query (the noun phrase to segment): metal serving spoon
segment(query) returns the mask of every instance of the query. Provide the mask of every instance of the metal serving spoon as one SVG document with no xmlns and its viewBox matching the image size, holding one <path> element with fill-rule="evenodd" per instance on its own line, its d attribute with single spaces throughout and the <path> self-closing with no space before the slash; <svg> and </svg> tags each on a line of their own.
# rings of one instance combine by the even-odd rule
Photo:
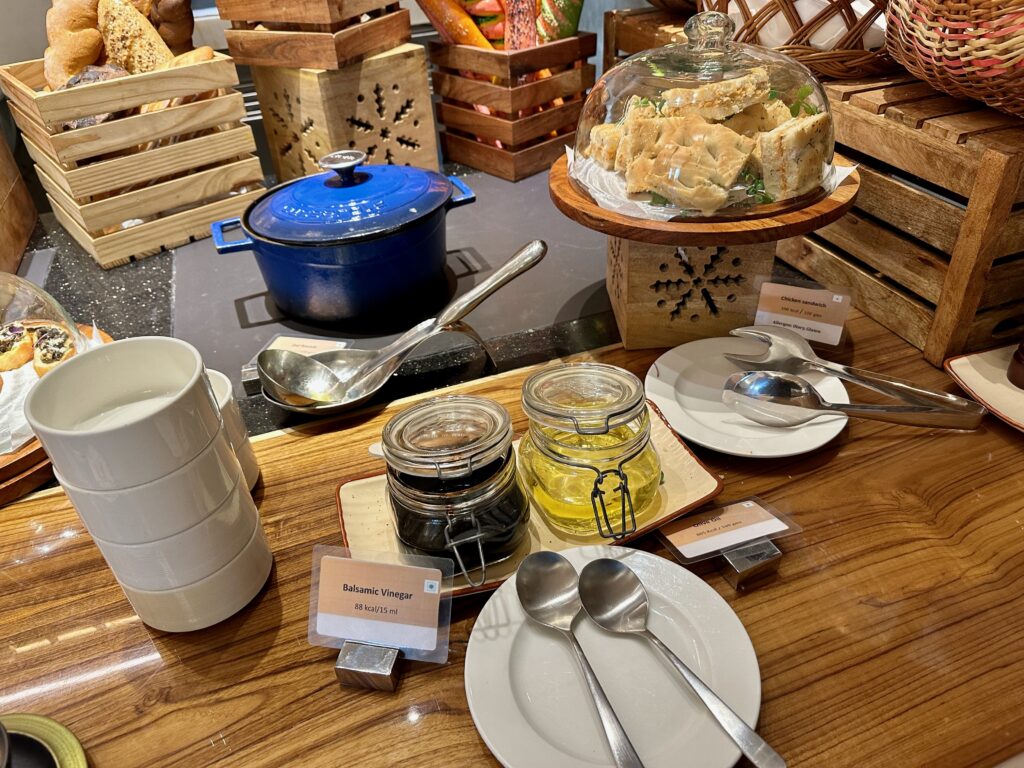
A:
<svg viewBox="0 0 1024 768">
<path fill-rule="evenodd" d="M 352 349 L 333 350 L 313 356 L 315 363 L 329 366 L 339 384 L 330 391 L 332 400 L 321 400 L 311 395 L 318 393 L 303 390 L 295 393 L 311 402 L 288 402 L 278 395 L 280 391 L 267 386 L 260 371 L 261 380 L 267 393 L 280 404 L 292 406 L 291 410 L 301 410 L 301 406 L 310 405 L 309 413 L 327 414 L 353 407 L 366 400 L 379 390 L 412 351 L 427 339 L 456 325 L 485 299 L 515 278 L 535 266 L 547 254 L 547 244 L 540 240 L 534 240 L 523 247 L 498 269 L 479 284 L 450 303 L 437 317 L 424 320 L 379 351 Z M 303 373 L 298 373 L 287 379 L 288 386 L 303 386 Z"/>
<path fill-rule="evenodd" d="M 615 559 L 601 558 L 588 563 L 581 572 L 579 579 L 579 591 L 582 604 L 588 614 L 599 626 L 610 632 L 635 634 L 644 637 L 667 658 L 745 756 L 758 768 L 785 768 L 785 761 L 661 641 L 647 626 L 649 602 L 645 588 L 635 573 L 625 564 Z"/>
<path fill-rule="evenodd" d="M 767 345 L 762 353 L 751 355 L 726 353 L 725 357 L 746 371 L 767 370 L 799 375 L 811 372 L 823 372 L 909 404 L 944 407 L 965 414 L 961 428 L 970 429 L 976 428 L 987 411 L 979 403 L 947 393 L 920 388 L 907 381 L 825 360 L 816 354 L 806 339 L 789 329 L 772 326 L 747 326 L 730 331 L 731 335 L 759 340 Z"/>
<path fill-rule="evenodd" d="M 294 406 L 306 406 L 335 401 L 344 395 L 344 388 L 332 368 L 313 358 L 291 351 L 279 349 L 271 349 L 262 351 L 257 358 L 257 368 L 260 380 L 265 390 L 282 403 Z"/>
<path fill-rule="evenodd" d="M 605 732 L 617 768 L 643 768 L 642 763 L 625 732 L 572 631 L 573 622 L 581 610 L 577 573 L 569 561 L 559 554 L 551 551 L 540 551 L 529 555 L 520 565 L 515 577 L 516 591 L 526 614 L 537 623 L 559 631 L 568 639 L 584 674 Z"/>
<path fill-rule="evenodd" d="M 731 375 L 724 384 L 722 402 L 739 414 L 759 424 L 776 427 L 798 426 L 826 414 L 841 414 L 891 423 L 915 426 L 956 429 L 972 429 L 978 427 L 978 419 L 972 414 L 932 405 L 893 405 L 841 404 L 825 402 L 818 393 L 806 380 L 794 375 L 770 371 L 742 372 Z"/>
</svg>

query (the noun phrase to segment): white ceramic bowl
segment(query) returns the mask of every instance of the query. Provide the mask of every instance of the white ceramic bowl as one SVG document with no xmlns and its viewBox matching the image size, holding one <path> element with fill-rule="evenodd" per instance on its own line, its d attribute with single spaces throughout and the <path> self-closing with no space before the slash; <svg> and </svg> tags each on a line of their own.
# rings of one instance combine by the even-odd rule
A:
<svg viewBox="0 0 1024 768">
<path fill-rule="evenodd" d="M 207 369 L 207 373 L 231 444 L 241 466 L 247 485 L 251 491 L 259 479 L 260 469 L 253 450 L 245 423 L 233 394 L 231 381 L 226 375 L 218 371 Z"/>
<path fill-rule="evenodd" d="M 257 525 L 252 537 L 238 556 L 224 567 L 205 579 L 190 585 L 176 589 L 160 591 L 140 590 L 121 584 L 123 591 L 142 621 L 152 628 L 170 632 L 185 632 L 203 629 L 226 619 L 238 612 L 256 596 L 266 582 L 271 570 L 273 558 L 261 526 Z"/>
<path fill-rule="evenodd" d="M 166 337 L 140 337 L 116 341 L 75 356 L 51 371 L 32 388 L 25 402 L 25 415 L 60 475 L 76 487 L 91 490 L 109 490 L 127 488 L 156 480 L 184 466 L 209 445 L 221 428 L 221 417 L 198 351 L 186 342 Z"/>
<path fill-rule="evenodd" d="M 151 542 L 131 545 L 113 543 L 94 536 L 94 540 L 119 582 L 124 585 L 143 590 L 165 590 L 186 586 L 206 578 L 230 562 L 245 546 L 259 522 L 258 512 L 248 490 L 240 478 L 238 483 L 224 502 L 199 523 L 176 535 Z"/>
<path fill-rule="evenodd" d="M 66 480 L 59 472 L 54 473 L 93 537 L 119 544 L 140 544 L 166 538 L 187 530 L 206 518 L 223 503 L 236 487 L 242 471 L 223 428 L 215 439 L 194 459 L 179 470 L 149 483 L 121 490 L 95 491 L 79 488 Z"/>
</svg>

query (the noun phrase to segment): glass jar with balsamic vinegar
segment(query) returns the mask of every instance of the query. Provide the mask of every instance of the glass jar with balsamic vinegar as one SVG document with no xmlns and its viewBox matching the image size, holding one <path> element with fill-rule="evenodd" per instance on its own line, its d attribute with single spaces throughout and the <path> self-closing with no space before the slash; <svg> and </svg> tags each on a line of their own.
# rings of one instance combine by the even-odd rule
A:
<svg viewBox="0 0 1024 768">
<path fill-rule="evenodd" d="M 383 429 L 382 446 L 387 466 L 387 484 L 398 537 L 405 545 L 429 554 L 452 557 L 470 584 L 477 587 L 486 580 L 486 566 L 510 557 L 527 534 L 530 505 L 518 478 L 510 417 L 506 409 L 496 402 L 483 398 L 464 396 L 434 398 L 397 414 Z M 478 568 L 482 571 L 475 582 L 468 573 Z"/>
<path fill-rule="evenodd" d="M 614 366 L 579 362 L 535 372 L 523 385 L 522 406 L 531 423 L 527 434 L 522 438 L 519 449 L 523 480 L 533 500 L 552 526 L 576 536 L 591 536 L 596 533 L 605 538 L 620 539 L 636 531 L 638 521 L 652 512 L 661 478 L 661 464 L 650 438 L 650 420 L 642 384 L 633 374 Z"/>
</svg>

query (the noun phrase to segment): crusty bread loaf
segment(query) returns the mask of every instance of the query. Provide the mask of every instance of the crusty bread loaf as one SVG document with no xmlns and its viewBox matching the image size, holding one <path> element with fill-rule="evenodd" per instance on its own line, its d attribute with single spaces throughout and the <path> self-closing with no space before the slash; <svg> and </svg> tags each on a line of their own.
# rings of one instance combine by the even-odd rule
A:
<svg viewBox="0 0 1024 768">
<path fill-rule="evenodd" d="M 150 19 L 164 41 L 174 54 L 182 54 L 192 49 L 192 41 L 194 29 L 194 18 L 191 6 L 191 0 L 154 0 L 152 9 L 149 14 Z"/>
<path fill-rule="evenodd" d="M 153 71 L 173 59 L 173 55 L 156 30 L 129 0 L 99 0 L 98 10 L 99 24 L 108 61 L 123 67 L 131 73 L 136 74 Z"/>
<path fill-rule="evenodd" d="M 53 0 L 53 6 L 48 11 L 46 17 L 46 28 L 49 45 L 44 54 L 44 73 L 47 83 L 53 91 L 59 88 L 88 65 L 95 64 L 103 51 L 103 39 L 98 27 L 97 0 Z"/>
<path fill-rule="evenodd" d="M 175 57 L 170 61 L 158 68 L 163 70 L 187 66 L 212 60 L 216 54 L 210 46 L 203 46 Z M 161 110 L 173 106 L 177 106 L 207 97 L 212 94 L 207 93 L 189 97 L 180 97 L 170 100 L 164 100 L 143 105 L 139 111 L 143 114 Z"/>
</svg>

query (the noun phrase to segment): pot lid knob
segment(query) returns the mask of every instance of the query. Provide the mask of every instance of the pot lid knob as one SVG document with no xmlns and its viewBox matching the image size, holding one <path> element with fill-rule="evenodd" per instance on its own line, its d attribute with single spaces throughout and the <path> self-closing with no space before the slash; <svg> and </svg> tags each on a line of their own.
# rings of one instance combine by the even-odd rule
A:
<svg viewBox="0 0 1024 768">
<path fill-rule="evenodd" d="M 366 161 L 367 157 L 366 153 L 358 150 L 341 150 L 329 154 L 321 158 L 319 162 L 320 167 L 326 170 L 331 170 L 336 172 L 343 187 L 349 187 L 357 184 L 355 169 Z"/>
</svg>

